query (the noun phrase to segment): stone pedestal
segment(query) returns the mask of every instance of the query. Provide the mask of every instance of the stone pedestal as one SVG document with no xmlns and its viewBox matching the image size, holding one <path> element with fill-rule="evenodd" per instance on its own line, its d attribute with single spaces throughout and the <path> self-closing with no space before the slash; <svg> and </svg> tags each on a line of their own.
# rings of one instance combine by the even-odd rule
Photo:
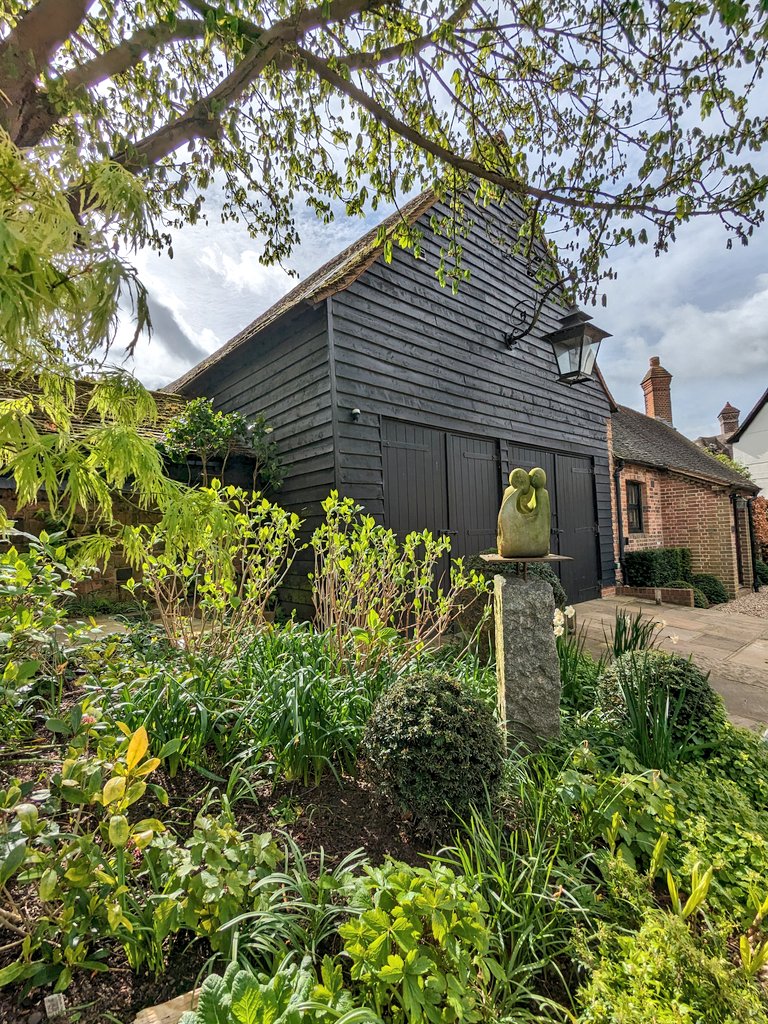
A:
<svg viewBox="0 0 768 1024">
<path fill-rule="evenodd" d="M 544 740 L 558 737 L 560 732 L 560 699 L 561 687 L 558 658 L 553 628 L 554 601 L 551 587 L 542 580 L 498 576 L 494 577 L 494 608 L 498 695 L 500 715 L 510 746 L 521 740 L 529 749 L 536 750 Z"/>
</svg>

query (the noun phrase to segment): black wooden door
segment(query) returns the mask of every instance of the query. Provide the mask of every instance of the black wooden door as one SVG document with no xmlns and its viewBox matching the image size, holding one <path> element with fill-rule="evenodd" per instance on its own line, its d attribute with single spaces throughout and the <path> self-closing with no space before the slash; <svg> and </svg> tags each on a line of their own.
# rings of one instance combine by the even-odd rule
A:
<svg viewBox="0 0 768 1024">
<path fill-rule="evenodd" d="M 445 452 L 445 436 L 443 432 L 398 421 L 385 419 L 382 423 L 382 445 L 384 474 L 385 524 L 401 537 L 412 531 L 428 528 L 436 535 L 449 532 L 447 478 Z"/>
<path fill-rule="evenodd" d="M 495 546 L 496 526 L 500 498 L 499 485 L 500 479 L 498 449 L 496 441 L 459 435 L 384 418 L 382 422 L 382 443 L 384 470 L 385 524 L 401 536 L 413 531 L 428 529 L 435 535 L 448 535 L 451 540 L 451 557 L 457 557 L 475 553 Z"/>
<path fill-rule="evenodd" d="M 591 458 L 557 454 L 555 470 L 559 533 L 561 548 L 559 553 L 569 555 L 574 561 L 561 563 L 561 581 L 572 603 L 600 597 L 597 520 L 593 465 Z"/>
<path fill-rule="evenodd" d="M 496 441 L 479 438 L 448 434 L 446 440 L 449 515 L 452 532 L 452 555 L 459 558 L 496 547 L 496 527 L 500 501 L 499 484 L 500 478 L 498 448 Z"/>
</svg>

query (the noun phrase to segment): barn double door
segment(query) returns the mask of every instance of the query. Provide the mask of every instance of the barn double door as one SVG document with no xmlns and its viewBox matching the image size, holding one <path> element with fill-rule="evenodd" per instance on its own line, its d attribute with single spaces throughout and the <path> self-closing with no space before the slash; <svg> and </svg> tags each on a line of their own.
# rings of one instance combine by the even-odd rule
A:
<svg viewBox="0 0 768 1024">
<path fill-rule="evenodd" d="M 448 535 L 451 539 L 451 556 L 456 557 L 477 553 L 496 545 L 496 522 L 500 498 L 500 469 L 498 445 L 495 441 L 455 434 L 393 420 L 382 420 L 382 435 L 386 525 L 402 536 L 414 530 L 430 529 L 435 535 Z"/>
<path fill-rule="evenodd" d="M 435 535 L 450 535 L 452 557 L 465 556 L 495 547 L 497 518 L 503 484 L 498 442 L 492 439 L 466 436 L 394 420 L 382 420 L 382 441 L 386 525 L 402 536 L 414 530 L 430 529 Z M 511 444 L 507 446 L 509 466 L 529 469 L 540 465 L 547 474 L 552 510 L 551 552 L 570 556 L 572 561 L 555 564 L 570 599 L 575 602 L 600 596 L 597 519 L 593 466 L 590 458 Z"/>
</svg>

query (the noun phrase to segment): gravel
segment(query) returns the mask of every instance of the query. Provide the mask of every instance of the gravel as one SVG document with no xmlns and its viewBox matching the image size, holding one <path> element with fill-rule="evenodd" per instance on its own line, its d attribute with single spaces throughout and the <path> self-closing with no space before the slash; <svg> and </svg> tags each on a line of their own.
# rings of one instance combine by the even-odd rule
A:
<svg viewBox="0 0 768 1024">
<path fill-rule="evenodd" d="M 720 610 L 731 614 L 744 614 L 757 617 L 768 618 L 768 587 L 763 587 L 757 592 L 752 591 L 742 594 L 734 600 L 716 607 Z"/>
</svg>

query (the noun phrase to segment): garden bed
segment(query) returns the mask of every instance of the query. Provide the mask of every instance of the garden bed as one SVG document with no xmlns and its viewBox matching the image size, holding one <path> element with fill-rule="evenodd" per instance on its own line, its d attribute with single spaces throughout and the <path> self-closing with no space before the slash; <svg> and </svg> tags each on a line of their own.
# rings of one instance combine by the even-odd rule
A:
<svg viewBox="0 0 768 1024">
<path fill-rule="evenodd" d="M 20 658 L 5 651 L 0 776 L 0 1023 L 39 1024 L 47 998 L 59 989 L 67 1002 L 62 1024 L 132 1024 L 138 1012 L 201 986 L 201 1001 L 231 1007 L 225 1024 L 241 1024 L 234 1003 L 305 1024 L 382 1020 L 385 1024 L 492 1023 L 500 1019 L 640 1023 L 664 1018 L 680 1000 L 700 1024 L 742 1024 L 768 1018 L 762 979 L 768 968 L 768 796 L 768 750 L 758 737 L 729 726 L 719 699 L 694 663 L 656 650 L 660 627 L 646 618 L 619 613 L 604 658 L 596 663 L 573 633 L 555 629 L 562 684 L 562 738 L 535 755 L 503 746 L 495 714 L 495 666 L 462 641 L 414 647 L 413 634 L 376 621 L 319 631 L 306 625 L 241 627 L 235 643 L 223 629 L 214 635 L 222 645 L 179 644 L 155 626 L 135 625 L 118 637 L 76 637 L 54 644 L 15 613 L 12 594 L 5 607 Z"/>
</svg>

